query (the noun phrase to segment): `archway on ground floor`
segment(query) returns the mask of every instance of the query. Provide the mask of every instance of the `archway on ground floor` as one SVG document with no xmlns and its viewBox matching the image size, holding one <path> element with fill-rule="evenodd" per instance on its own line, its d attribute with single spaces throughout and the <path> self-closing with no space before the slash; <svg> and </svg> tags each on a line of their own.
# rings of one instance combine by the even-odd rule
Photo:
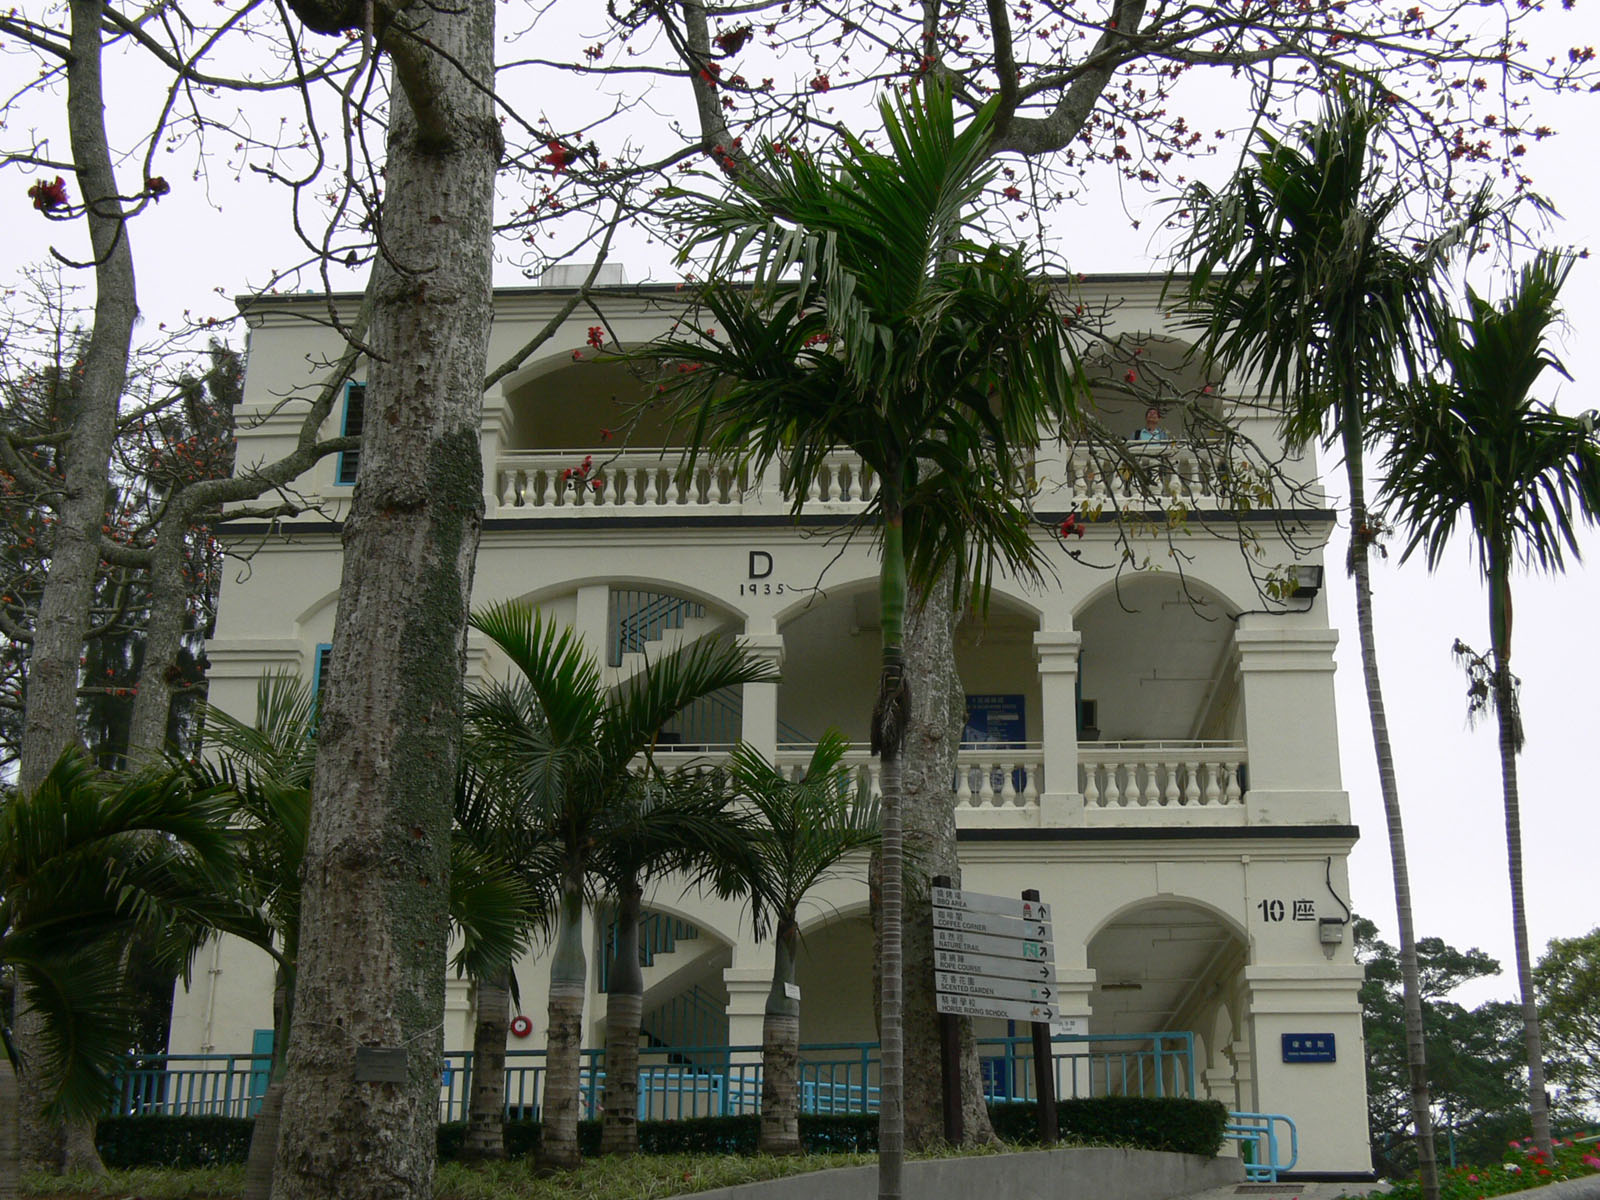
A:
<svg viewBox="0 0 1600 1200">
<path fill-rule="evenodd" d="M 873 1042 L 878 1038 L 874 1002 L 875 980 L 873 930 L 869 912 L 864 905 L 815 915 L 808 921 L 803 918 L 796 976 L 800 990 L 800 1038 L 802 1045 Z"/>
<path fill-rule="evenodd" d="M 1217 1070 L 1213 1060 L 1231 1042 L 1234 1025 L 1228 1001 L 1236 993 L 1250 957 L 1246 941 L 1233 922 L 1213 908 L 1191 900 L 1165 896 L 1141 902 L 1119 912 L 1093 935 L 1087 945 L 1087 965 L 1096 975 L 1089 994 L 1088 1032 L 1093 1039 L 1081 1069 L 1089 1073 L 1086 1082 L 1091 1093 L 1189 1095 L 1188 1074 L 1192 1063 L 1196 1095 L 1208 1095 L 1207 1072 Z M 1164 1039 L 1155 1054 L 1149 1034 L 1193 1035 L 1193 1058 L 1167 1056 L 1183 1039 Z"/>
</svg>

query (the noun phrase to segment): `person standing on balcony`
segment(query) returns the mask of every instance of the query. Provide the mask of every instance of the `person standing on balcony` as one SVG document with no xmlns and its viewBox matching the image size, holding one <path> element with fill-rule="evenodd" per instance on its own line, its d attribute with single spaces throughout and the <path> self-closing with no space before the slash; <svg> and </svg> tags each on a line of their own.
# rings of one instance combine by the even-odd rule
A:
<svg viewBox="0 0 1600 1200">
<path fill-rule="evenodd" d="M 1130 440 L 1137 442 L 1163 442 L 1171 440 L 1169 434 L 1160 427 L 1162 413 L 1159 407 L 1152 406 L 1146 410 L 1144 428 L 1135 431 Z"/>
</svg>

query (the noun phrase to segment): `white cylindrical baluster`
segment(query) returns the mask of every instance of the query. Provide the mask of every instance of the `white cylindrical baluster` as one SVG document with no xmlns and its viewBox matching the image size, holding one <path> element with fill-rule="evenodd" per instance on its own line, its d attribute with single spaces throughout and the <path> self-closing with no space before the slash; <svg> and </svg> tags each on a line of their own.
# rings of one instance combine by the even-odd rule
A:
<svg viewBox="0 0 1600 1200">
<path fill-rule="evenodd" d="M 1238 764 L 1229 763 L 1226 767 L 1227 772 L 1224 804 L 1236 804 L 1240 802 L 1241 792 L 1238 776 Z"/>
<path fill-rule="evenodd" d="M 1101 802 L 1101 793 L 1098 780 L 1099 768 L 1098 764 L 1090 763 L 1085 763 L 1083 767 L 1084 777 L 1084 785 L 1083 789 L 1086 807 L 1099 807 Z"/>
<path fill-rule="evenodd" d="M 1121 794 L 1118 775 L 1120 768 L 1120 764 L 1110 761 L 1106 766 L 1106 780 L 1104 792 L 1104 806 L 1113 808 L 1121 806 Z"/>
<path fill-rule="evenodd" d="M 815 502 L 823 499 L 823 470 L 819 468 L 813 473 L 808 490 L 808 497 L 810 501 Z"/>
<path fill-rule="evenodd" d="M 1208 805 L 1217 805 L 1221 792 L 1217 775 L 1217 764 L 1209 762 L 1205 764 L 1206 771 L 1205 802 Z"/>
<path fill-rule="evenodd" d="M 1013 768 L 1010 764 L 1002 763 L 998 768 L 1001 778 L 1001 784 L 996 801 L 996 807 L 1014 807 L 1018 802 L 1018 794 L 1016 789 Z"/>
<path fill-rule="evenodd" d="M 970 779 L 970 771 L 967 765 L 958 760 L 956 768 L 956 806 L 960 808 L 973 806 L 974 800 Z"/>
<path fill-rule="evenodd" d="M 654 467 L 645 468 L 643 504 L 652 508 L 660 503 L 659 478 L 659 469 Z"/>
<path fill-rule="evenodd" d="M 1161 793 L 1157 781 L 1157 768 L 1158 764 L 1154 761 L 1147 761 L 1143 766 L 1145 777 L 1145 784 L 1142 799 L 1142 806 L 1147 807 L 1158 806 L 1161 800 Z"/>
<path fill-rule="evenodd" d="M 1166 782 L 1163 797 L 1163 804 L 1169 806 L 1176 806 L 1180 799 L 1180 791 L 1178 783 L 1179 765 L 1176 761 L 1169 760 L 1163 764 L 1166 774 Z"/>
<path fill-rule="evenodd" d="M 1187 770 L 1187 778 L 1184 790 L 1184 801 L 1186 805 L 1194 805 L 1198 803 L 1201 795 L 1199 783 L 1199 768 L 1196 762 L 1192 761 L 1186 764 Z"/>
<path fill-rule="evenodd" d="M 1040 776 L 1042 772 L 1042 765 L 1030 761 L 1025 768 L 1023 802 L 1030 806 L 1037 803 L 1040 790 Z"/>
</svg>

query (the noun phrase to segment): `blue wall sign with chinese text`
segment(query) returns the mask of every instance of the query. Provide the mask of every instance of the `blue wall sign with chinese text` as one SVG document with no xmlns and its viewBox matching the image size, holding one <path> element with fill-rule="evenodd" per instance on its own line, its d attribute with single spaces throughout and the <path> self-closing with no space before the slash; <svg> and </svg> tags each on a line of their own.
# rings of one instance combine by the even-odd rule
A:
<svg viewBox="0 0 1600 1200">
<path fill-rule="evenodd" d="M 1336 1061 L 1335 1050 L 1335 1035 L 1331 1033 L 1284 1033 L 1282 1037 L 1282 1062 L 1287 1063 L 1332 1063 Z"/>
</svg>

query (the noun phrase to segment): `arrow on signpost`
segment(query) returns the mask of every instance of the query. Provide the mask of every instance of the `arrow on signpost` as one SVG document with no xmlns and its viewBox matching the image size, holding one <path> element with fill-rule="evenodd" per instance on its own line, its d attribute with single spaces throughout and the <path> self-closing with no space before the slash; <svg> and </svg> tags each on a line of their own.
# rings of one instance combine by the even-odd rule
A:
<svg viewBox="0 0 1600 1200">
<path fill-rule="evenodd" d="M 1050 962 L 1030 961 L 1012 957 L 1000 957 L 956 951 L 935 949 L 935 970 L 1050 983 L 1055 983 L 1054 965 Z"/>
</svg>

